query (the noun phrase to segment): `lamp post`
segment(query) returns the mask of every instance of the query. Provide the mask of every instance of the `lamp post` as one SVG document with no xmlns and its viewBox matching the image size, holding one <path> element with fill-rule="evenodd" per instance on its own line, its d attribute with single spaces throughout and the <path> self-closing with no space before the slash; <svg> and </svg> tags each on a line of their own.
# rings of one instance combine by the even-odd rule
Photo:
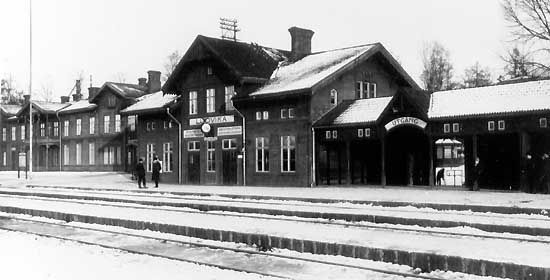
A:
<svg viewBox="0 0 550 280">
<path fill-rule="evenodd" d="M 32 0 L 29 0 L 29 37 L 30 41 L 29 50 L 29 151 L 28 160 L 29 168 L 28 166 L 29 174 L 29 179 L 30 177 L 32 180 L 33 162 L 32 158 L 33 152 L 33 127 L 32 122 L 33 124 L 32 105 Z"/>
</svg>

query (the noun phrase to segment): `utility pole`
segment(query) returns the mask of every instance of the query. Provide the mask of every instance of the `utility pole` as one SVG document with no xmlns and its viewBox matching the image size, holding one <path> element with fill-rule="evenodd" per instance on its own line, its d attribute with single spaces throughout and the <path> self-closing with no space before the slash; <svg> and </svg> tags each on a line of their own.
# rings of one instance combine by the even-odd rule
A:
<svg viewBox="0 0 550 280">
<path fill-rule="evenodd" d="M 29 21 L 30 25 L 29 34 L 30 41 L 29 50 L 29 59 L 30 57 L 29 64 L 29 147 L 28 164 L 29 176 L 28 178 L 32 179 L 33 165 L 32 154 L 33 156 L 33 127 L 32 122 L 33 124 L 32 103 L 32 0 L 29 0 Z"/>
<path fill-rule="evenodd" d="M 238 23 L 237 19 L 220 18 L 220 28 L 222 32 L 221 38 L 227 40 L 237 41 L 237 32 L 241 31 L 238 27 Z"/>
</svg>

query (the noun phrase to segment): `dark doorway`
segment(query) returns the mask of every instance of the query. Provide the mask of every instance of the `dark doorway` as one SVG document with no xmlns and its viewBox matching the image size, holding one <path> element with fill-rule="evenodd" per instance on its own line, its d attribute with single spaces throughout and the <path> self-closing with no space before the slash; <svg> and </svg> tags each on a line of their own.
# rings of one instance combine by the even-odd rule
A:
<svg viewBox="0 0 550 280">
<path fill-rule="evenodd" d="M 366 141 L 360 141 L 352 142 L 350 147 L 351 163 L 351 176 L 352 184 L 380 184 L 380 167 L 381 159 L 380 142 L 376 140 L 370 140 Z"/>
<path fill-rule="evenodd" d="M 387 185 L 429 185 L 429 141 L 424 131 L 419 128 L 411 126 L 402 126 L 393 129 L 386 135 L 386 164 L 385 168 L 386 176 Z"/>
<path fill-rule="evenodd" d="M 223 150 L 222 154 L 222 158 L 223 164 L 222 162 L 223 172 L 223 184 L 226 185 L 235 185 L 237 182 L 237 153 L 236 149 L 231 149 L 229 150 Z"/>
<path fill-rule="evenodd" d="M 11 155 L 12 163 L 12 170 L 18 170 L 19 163 L 19 159 L 17 151 L 13 150 L 12 151 Z"/>
<path fill-rule="evenodd" d="M 189 152 L 188 155 L 188 183 L 193 184 L 199 184 L 200 182 L 200 152 Z"/>
<path fill-rule="evenodd" d="M 317 183 L 321 185 L 325 184 L 328 185 L 332 185 L 345 184 L 346 182 L 347 171 L 345 143 L 327 143 L 320 145 L 319 149 L 318 160 L 318 178 Z"/>
<path fill-rule="evenodd" d="M 479 139 L 478 157 L 485 168 L 484 168 L 480 178 L 480 187 L 484 188 L 510 190 L 519 188 L 520 163 L 519 142 L 519 138 L 517 134 L 496 134 L 492 135 L 481 136 Z"/>
</svg>

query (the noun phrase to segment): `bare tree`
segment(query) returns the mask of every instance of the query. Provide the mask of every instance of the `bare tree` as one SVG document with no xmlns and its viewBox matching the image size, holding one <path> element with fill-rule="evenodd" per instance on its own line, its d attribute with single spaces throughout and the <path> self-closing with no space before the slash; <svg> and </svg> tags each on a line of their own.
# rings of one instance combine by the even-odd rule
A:
<svg viewBox="0 0 550 280">
<path fill-rule="evenodd" d="M 480 65 L 478 61 L 475 64 L 465 70 L 464 77 L 464 82 L 463 86 L 466 88 L 477 87 L 488 86 L 492 84 L 492 80 L 490 72 L 488 68 Z"/>
<path fill-rule="evenodd" d="M 182 57 L 182 55 L 177 50 L 168 55 L 167 57 L 167 61 L 164 65 L 165 71 L 163 78 L 163 82 L 165 82 L 175 69 Z"/>
<path fill-rule="evenodd" d="M 120 83 L 126 83 L 127 79 L 126 80 L 126 76 L 125 74 L 121 72 L 117 72 L 115 75 L 115 80 Z"/>
<path fill-rule="evenodd" d="M 39 94 L 39 95 L 43 101 L 50 102 L 51 102 L 54 100 L 54 96 L 53 91 L 51 85 L 51 83 L 43 83 L 41 86 L 41 90 Z"/>
<path fill-rule="evenodd" d="M 421 79 L 424 84 L 425 89 L 429 91 L 433 91 L 446 90 L 454 88 L 456 84 L 452 82 L 453 71 L 453 67 L 450 61 L 450 54 L 448 50 L 443 47 L 440 43 L 434 41 L 430 43 L 425 44 L 422 54 L 422 62 L 424 68 L 421 75 Z"/>
<path fill-rule="evenodd" d="M 547 47 L 550 40 L 550 0 L 504 0 L 503 5 L 505 19 L 511 24 L 512 34 L 515 40 L 523 43 L 530 42 L 533 46 L 534 50 L 530 51 L 530 55 L 532 59 L 527 62 L 538 71 L 546 75 L 550 74 L 550 66 L 548 60 L 550 53 L 550 48 Z"/>
<path fill-rule="evenodd" d="M 15 82 L 12 75 L 8 73 L 7 77 L 0 80 L 0 87 L 1 103 L 8 104 L 23 104 L 24 100 L 23 95 L 23 91 L 17 91 L 15 87 Z"/>
</svg>

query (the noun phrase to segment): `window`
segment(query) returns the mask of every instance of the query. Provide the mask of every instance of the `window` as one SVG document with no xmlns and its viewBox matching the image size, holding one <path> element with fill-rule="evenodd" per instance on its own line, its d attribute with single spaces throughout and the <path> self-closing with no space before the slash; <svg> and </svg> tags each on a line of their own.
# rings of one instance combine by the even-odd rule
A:
<svg viewBox="0 0 550 280">
<path fill-rule="evenodd" d="M 189 141 L 188 144 L 188 151 L 200 151 L 200 142 L 198 141 Z"/>
<path fill-rule="evenodd" d="M 281 172 L 295 172 L 296 170 L 295 162 L 296 152 L 295 153 L 296 145 L 296 141 L 295 136 L 281 136 Z"/>
<path fill-rule="evenodd" d="M 164 126 L 164 129 L 169 129 L 173 127 L 173 123 L 170 119 L 169 121 L 165 121 L 163 122 Z"/>
<path fill-rule="evenodd" d="M 12 141 L 16 141 L 16 127 L 14 126 L 12 127 L 11 128 L 11 137 L 12 135 L 11 139 Z"/>
<path fill-rule="evenodd" d="M 26 126 L 24 125 L 23 124 L 20 128 L 21 140 L 25 140 L 26 130 Z"/>
<path fill-rule="evenodd" d="M 104 147 L 103 152 L 103 164 L 106 165 L 113 165 L 115 162 L 115 147 Z"/>
<path fill-rule="evenodd" d="M 358 137 L 361 138 L 364 136 L 364 130 L 362 129 L 358 129 L 357 133 L 358 131 Z"/>
<path fill-rule="evenodd" d="M 155 129 L 155 122 L 153 121 L 149 122 L 147 122 L 147 131 L 154 131 Z"/>
<path fill-rule="evenodd" d="M 7 164 L 7 154 L 4 150 L 3 154 L 3 158 L 2 163 L 3 161 L 3 166 L 6 166 Z"/>
<path fill-rule="evenodd" d="M 173 146 L 171 142 L 166 142 L 168 143 L 163 143 L 163 159 L 162 170 L 165 172 L 172 172 L 173 160 Z"/>
<path fill-rule="evenodd" d="M 490 131 L 494 131 L 495 129 L 495 122 L 493 121 L 489 121 L 488 124 L 488 130 Z"/>
<path fill-rule="evenodd" d="M 206 141 L 207 147 L 207 172 L 214 172 L 216 171 L 215 154 L 215 141 Z"/>
<path fill-rule="evenodd" d="M 335 130 L 333 131 L 332 132 L 332 139 L 337 139 L 337 131 Z"/>
<path fill-rule="evenodd" d="M 81 135 L 81 129 L 82 131 L 81 123 L 81 119 L 76 119 L 76 134 L 77 136 Z"/>
<path fill-rule="evenodd" d="M 192 115 L 197 114 L 197 92 L 195 91 L 190 91 L 189 94 L 189 114 Z"/>
<path fill-rule="evenodd" d="M 211 88 L 206 90 L 206 109 L 207 113 L 211 113 L 215 112 L 215 89 Z"/>
<path fill-rule="evenodd" d="M 41 122 L 43 123 L 40 123 L 40 135 L 41 137 L 45 137 L 45 123 Z"/>
<path fill-rule="evenodd" d="M 69 151 L 69 146 L 65 144 L 63 150 L 64 148 L 63 157 L 63 164 L 65 165 L 69 165 L 70 152 Z"/>
<path fill-rule="evenodd" d="M 540 118 L 539 121 L 539 127 L 542 128 L 546 128 L 547 126 L 547 119 L 545 118 Z"/>
<path fill-rule="evenodd" d="M 269 118 L 269 112 L 267 111 L 263 111 L 262 118 L 263 116 L 263 120 L 268 120 Z"/>
<path fill-rule="evenodd" d="M 443 126 L 443 132 L 446 133 L 450 133 L 451 129 L 450 125 L 449 123 L 445 123 Z"/>
<path fill-rule="evenodd" d="M 364 135 L 366 136 L 364 137 L 370 137 L 371 135 L 371 129 L 370 128 L 366 128 L 365 131 Z"/>
<path fill-rule="evenodd" d="M 69 136 L 69 120 L 65 120 L 64 123 L 63 132 L 63 136 Z"/>
<path fill-rule="evenodd" d="M 505 121 L 503 120 L 499 120 L 498 123 L 498 130 L 505 130 Z"/>
<path fill-rule="evenodd" d="M 91 116 L 93 117 L 89 117 L 89 134 L 92 135 L 95 133 L 95 117 Z"/>
<path fill-rule="evenodd" d="M 377 88 L 376 83 L 370 82 L 361 81 L 357 81 L 356 84 L 356 90 L 355 88 L 356 94 L 356 99 L 358 99 L 375 98 L 377 95 L 376 90 Z"/>
<path fill-rule="evenodd" d="M 223 139 L 222 142 L 222 149 L 227 150 L 231 149 L 235 149 L 236 147 L 237 140 L 235 139 Z"/>
<path fill-rule="evenodd" d="M 325 136 L 326 139 L 331 139 L 331 134 L 332 136 L 331 131 L 326 131 Z"/>
<path fill-rule="evenodd" d="M 268 120 L 269 118 L 269 111 L 257 111 L 256 114 L 256 120 Z"/>
<path fill-rule="evenodd" d="M 152 172 L 152 167 L 153 159 L 155 152 L 155 145 L 153 144 L 147 144 L 146 147 L 146 166 L 147 172 Z"/>
<path fill-rule="evenodd" d="M 76 165 L 80 165 L 82 164 L 81 159 L 81 157 L 82 147 L 80 143 L 77 143 L 76 146 Z"/>
<path fill-rule="evenodd" d="M 53 123 L 53 133 L 54 137 L 60 136 L 59 135 L 59 121 L 58 123 L 57 121 Z"/>
<path fill-rule="evenodd" d="M 108 106 L 111 107 L 115 107 L 116 103 L 116 98 L 113 96 L 109 96 L 108 99 Z"/>
<path fill-rule="evenodd" d="M 291 119 L 295 117 L 294 110 L 294 108 L 289 108 L 288 111 L 288 118 Z"/>
<path fill-rule="evenodd" d="M 132 132 L 136 130 L 136 122 L 137 116 L 135 115 L 129 115 L 127 118 L 127 125 L 130 131 L 132 131 Z"/>
<path fill-rule="evenodd" d="M 207 74 L 208 76 L 213 75 L 213 68 L 209 66 L 208 68 L 207 66 Z"/>
<path fill-rule="evenodd" d="M 116 158 L 115 156 L 115 161 L 114 163 L 118 165 L 121 165 L 122 163 L 122 155 L 121 151 L 122 151 L 121 147 L 117 146 L 116 148 L 115 146 L 115 152 L 116 152 L 115 154 Z"/>
<path fill-rule="evenodd" d="M 110 132 L 110 117 L 109 115 L 105 115 L 104 118 L 104 132 L 105 134 Z"/>
<path fill-rule="evenodd" d="M 7 138 L 6 133 L 7 135 L 7 130 L 6 128 L 2 128 L 2 141 L 3 141 L 5 142 Z"/>
<path fill-rule="evenodd" d="M 269 172 L 269 138 L 265 137 L 259 137 L 257 138 L 256 139 L 256 171 L 259 172 Z"/>
<path fill-rule="evenodd" d="M 336 105 L 338 101 L 338 93 L 336 89 L 332 89 L 330 92 L 330 104 L 332 105 Z"/>
<path fill-rule="evenodd" d="M 88 157 L 89 161 L 89 165 L 94 165 L 95 163 L 95 143 L 91 142 L 87 145 L 89 145 L 89 155 Z"/>
<path fill-rule="evenodd" d="M 121 116 L 118 114 L 116 114 L 115 117 L 115 132 L 120 132 L 121 130 Z"/>
<path fill-rule="evenodd" d="M 451 159 L 452 157 L 452 150 L 451 146 L 444 146 L 444 158 Z"/>
<path fill-rule="evenodd" d="M 443 159 L 443 148 L 442 146 L 438 146 L 437 149 L 436 153 L 437 157 L 437 159 Z"/>
<path fill-rule="evenodd" d="M 281 119 L 286 119 L 287 117 L 287 111 L 288 113 L 287 109 L 283 109 L 285 108 L 281 109 Z"/>
<path fill-rule="evenodd" d="M 262 112 L 261 111 L 257 111 L 256 114 L 256 120 L 262 120 Z"/>
<path fill-rule="evenodd" d="M 460 131 L 460 127 L 459 123 L 453 123 L 452 128 L 453 132 L 456 133 Z"/>
<path fill-rule="evenodd" d="M 234 86 L 230 85 L 232 86 L 226 86 L 225 89 L 225 108 L 227 111 L 231 111 L 235 109 L 234 108 L 232 100 L 233 96 L 235 95 Z"/>
</svg>

